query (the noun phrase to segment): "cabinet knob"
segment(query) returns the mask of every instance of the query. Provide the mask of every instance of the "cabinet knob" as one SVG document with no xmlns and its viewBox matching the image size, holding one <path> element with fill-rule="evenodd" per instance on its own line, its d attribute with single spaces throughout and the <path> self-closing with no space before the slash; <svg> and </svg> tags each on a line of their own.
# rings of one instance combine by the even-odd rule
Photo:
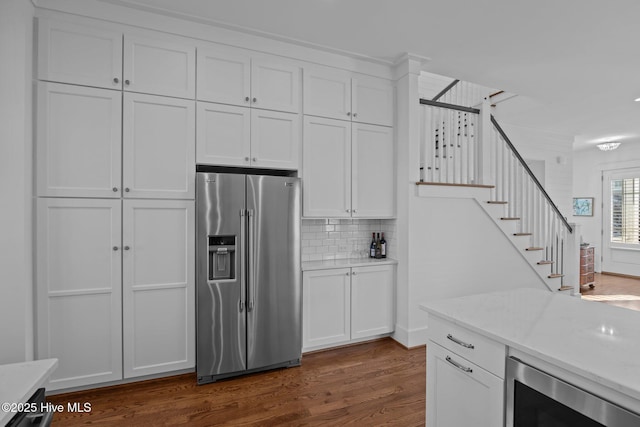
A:
<svg viewBox="0 0 640 427">
<path fill-rule="evenodd" d="M 350 212 L 350 209 L 348 209 L 344 210 L 348 213 Z"/>
<path fill-rule="evenodd" d="M 257 157 L 253 157 L 252 160 L 253 162 L 257 162 L 258 158 L 257 160 Z"/>
<path fill-rule="evenodd" d="M 348 276 L 351 274 L 348 272 L 345 273 L 347 277 Z"/>
<path fill-rule="evenodd" d="M 354 118 L 357 117 L 357 113 L 353 113 L 353 116 Z"/>
<path fill-rule="evenodd" d="M 351 273 L 353 277 L 354 276 L 358 274 L 354 271 Z"/>
<path fill-rule="evenodd" d="M 119 79 L 118 77 L 114 77 L 113 80 L 113 82 L 117 84 L 118 82 L 119 84 Z"/>
<path fill-rule="evenodd" d="M 118 251 L 119 248 L 117 246 L 113 246 L 113 251 Z"/>
<path fill-rule="evenodd" d="M 117 192 L 118 190 L 118 188 L 117 187 L 113 187 L 112 190 L 113 192 Z"/>
<path fill-rule="evenodd" d="M 256 103 L 257 102 L 257 98 L 254 97 L 252 101 L 254 102 L 252 103 Z"/>
<path fill-rule="evenodd" d="M 353 213 L 357 213 L 357 210 L 355 209 L 353 209 Z"/>
<path fill-rule="evenodd" d="M 245 102 L 249 102 L 250 101 L 250 97 L 246 96 L 248 97 L 245 97 Z"/>
<path fill-rule="evenodd" d="M 130 189 L 129 188 L 125 188 L 125 192 L 130 192 Z"/>
<path fill-rule="evenodd" d="M 130 80 L 127 79 L 124 81 L 125 85 L 129 86 L 130 84 Z"/>
<path fill-rule="evenodd" d="M 124 246 L 124 250 L 128 250 L 126 251 L 130 250 L 130 247 L 129 246 Z"/>
<path fill-rule="evenodd" d="M 346 112 L 347 116 L 351 116 L 351 112 L 347 112 L 347 114 Z"/>
<path fill-rule="evenodd" d="M 245 161 L 249 161 L 251 159 L 249 157 L 245 157 Z"/>
</svg>

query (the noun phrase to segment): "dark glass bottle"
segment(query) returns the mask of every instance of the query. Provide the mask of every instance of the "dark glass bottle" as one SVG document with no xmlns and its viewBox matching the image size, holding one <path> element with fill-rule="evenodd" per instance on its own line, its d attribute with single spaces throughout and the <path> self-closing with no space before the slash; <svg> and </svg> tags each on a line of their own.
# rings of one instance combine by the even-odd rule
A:
<svg viewBox="0 0 640 427">
<path fill-rule="evenodd" d="M 377 236 L 377 238 L 375 242 L 376 245 L 375 250 L 375 258 L 379 259 L 382 258 L 382 250 L 380 238 L 380 233 L 378 233 Z"/>
<path fill-rule="evenodd" d="M 376 246 L 375 233 L 372 233 L 372 241 L 370 245 L 370 258 L 375 258 L 376 250 Z"/>
<path fill-rule="evenodd" d="M 382 236 L 380 241 L 381 247 L 381 256 L 382 258 L 386 258 L 387 256 L 387 252 L 386 248 L 387 244 L 385 239 L 384 237 L 384 233 L 383 231 Z"/>
</svg>

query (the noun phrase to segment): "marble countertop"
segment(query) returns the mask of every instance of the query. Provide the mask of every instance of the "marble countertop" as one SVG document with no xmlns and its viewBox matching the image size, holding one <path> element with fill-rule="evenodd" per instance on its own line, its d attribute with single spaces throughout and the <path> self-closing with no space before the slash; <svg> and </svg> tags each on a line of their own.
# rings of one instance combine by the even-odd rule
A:
<svg viewBox="0 0 640 427">
<path fill-rule="evenodd" d="M 535 357 L 624 394 L 634 399 L 640 399 L 640 312 L 612 306 L 598 302 L 587 301 L 571 296 L 534 289 L 518 289 L 513 291 L 489 293 L 442 300 L 421 304 L 421 309 Z"/>
<path fill-rule="evenodd" d="M 320 261 L 308 261 L 302 262 L 302 271 L 320 270 L 327 269 L 345 268 L 354 267 L 364 267 L 376 265 L 392 265 L 397 264 L 397 260 L 390 258 L 379 259 L 371 258 L 351 258 L 347 259 L 326 260 Z"/>
<path fill-rule="evenodd" d="M 57 367 L 58 363 L 57 359 L 45 359 L 36 361 L 0 365 L 0 403 L 24 403 L 30 398 L 37 389 L 43 386 L 52 372 Z M 6 423 L 16 414 L 12 412 L 5 412 L 0 409 L 0 426 Z"/>
</svg>

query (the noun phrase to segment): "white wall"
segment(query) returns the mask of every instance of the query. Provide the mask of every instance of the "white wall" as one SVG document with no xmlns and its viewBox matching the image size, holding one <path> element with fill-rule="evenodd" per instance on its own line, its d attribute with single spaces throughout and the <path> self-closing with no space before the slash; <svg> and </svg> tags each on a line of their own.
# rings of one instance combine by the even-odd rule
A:
<svg viewBox="0 0 640 427">
<path fill-rule="evenodd" d="M 533 160 L 544 161 L 545 169 L 545 189 L 562 214 L 571 222 L 573 190 L 572 184 L 573 178 L 573 137 L 550 133 L 542 131 L 514 126 L 507 123 L 502 123 L 498 117 L 498 122 L 522 157 L 526 160 Z"/>
<path fill-rule="evenodd" d="M 2 241 L 0 248 L 0 344 L 0 364 L 33 359 L 33 330 L 32 215 L 32 123 L 32 94 L 33 8 L 29 0 L 1 0 L 0 5 L 0 234 Z"/>
<path fill-rule="evenodd" d="M 602 252 L 602 240 L 601 233 L 603 222 L 602 212 L 603 193 L 601 178 L 603 171 L 609 171 L 640 167 L 640 142 L 636 141 L 621 144 L 617 150 L 606 152 L 599 151 L 595 146 L 575 151 L 573 157 L 573 197 L 594 197 L 594 217 L 571 217 L 574 222 L 581 225 L 583 241 L 596 245 L 595 271 L 602 271 L 600 256 Z M 636 271 L 640 271 L 640 253 L 637 253 L 635 271 L 612 271 L 616 273 L 639 275 Z"/>
</svg>

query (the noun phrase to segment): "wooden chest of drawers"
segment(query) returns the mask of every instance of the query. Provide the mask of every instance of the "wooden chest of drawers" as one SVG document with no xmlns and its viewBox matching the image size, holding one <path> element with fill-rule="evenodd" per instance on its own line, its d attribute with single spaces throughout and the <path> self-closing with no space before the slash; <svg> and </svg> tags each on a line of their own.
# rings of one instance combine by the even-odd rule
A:
<svg viewBox="0 0 640 427">
<path fill-rule="evenodd" d="M 580 285 L 584 286 L 588 285 L 590 288 L 594 288 L 594 267 L 595 247 L 581 247 L 580 252 Z"/>
</svg>

